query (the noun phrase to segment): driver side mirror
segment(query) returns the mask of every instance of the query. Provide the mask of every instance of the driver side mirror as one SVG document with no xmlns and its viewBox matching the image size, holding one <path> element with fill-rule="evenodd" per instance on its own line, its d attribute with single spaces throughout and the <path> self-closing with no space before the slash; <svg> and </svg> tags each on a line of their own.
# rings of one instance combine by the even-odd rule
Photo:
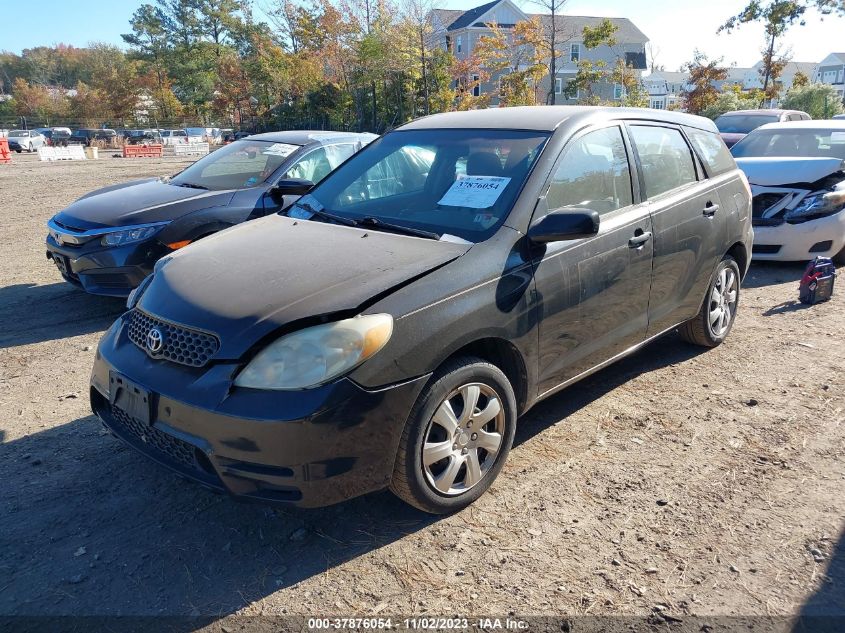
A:
<svg viewBox="0 0 845 633">
<path fill-rule="evenodd" d="M 598 233 L 600 221 L 599 214 L 593 210 L 571 207 L 549 212 L 530 226 L 528 230 L 528 238 L 537 243 L 549 243 L 590 237 Z"/>
<path fill-rule="evenodd" d="M 305 195 L 315 186 L 313 182 L 307 179 L 302 179 L 293 178 L 289 179 L 283 179 L 277 182 L 270 190 L 271 194 L 278 196 L 282 196 L 286 195 L 297 196 Z"/>
</svg>

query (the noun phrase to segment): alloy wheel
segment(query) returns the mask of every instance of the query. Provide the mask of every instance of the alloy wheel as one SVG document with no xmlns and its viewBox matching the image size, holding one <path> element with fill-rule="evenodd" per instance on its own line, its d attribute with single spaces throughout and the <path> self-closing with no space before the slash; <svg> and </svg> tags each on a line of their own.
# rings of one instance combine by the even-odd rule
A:
<svg viewBox="0 0 845 633">
<path fill-rule="evenodd" d="M 468 383 L 451 392 L 437 408 L 426 430 L 422 451 L 422 465 L 427 482 L 437 493 L 453 496 L 462 494 L 474 487 L 489 473 L 495 462 L 503 441 L 506 419 L 500 396 L 490 385 L 479 383 Z"/>
<path fill-rule="evenodd" d="M 710 295 L 709 322 L 712 333 L 715 337 L 721 337 L 726 334 L 731 324 L 735 312 L 738 293 L 738 279 L 733 269 L 724 266 L 720 271 Z"/>
</svg>

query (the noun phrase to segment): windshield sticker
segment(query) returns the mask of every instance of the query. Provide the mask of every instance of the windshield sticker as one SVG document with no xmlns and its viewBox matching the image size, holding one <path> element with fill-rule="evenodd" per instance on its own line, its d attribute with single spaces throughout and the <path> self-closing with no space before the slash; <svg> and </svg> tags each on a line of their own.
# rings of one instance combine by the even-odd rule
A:
<svg viewBox="0 0 845 633">
<path fill-rule="evenodd" d="M 445 206 L 462 207 L 484 209 L 492 207 L 501 195 L 511 179 L 506 177 L 488 176 L 466 176 L 457 179 L 437 204 Z"/>
<path fill-rule="evenodd" d="M 258 182 L 258 178 L 253 176 L 254 177 L 250 177 L 245 183 L 244 186 L 246 187 L 250 187 L 254 185 Z"/>
<path fill-rule="evenodd" d="M 830 140 L 832 142 L 845 142 L 845 132 L 835 131 L 831 133 Z"/>
<path fill-rule="evenodd" d="M 480 213 L 475 215 L 473 222 L 480 225 L 483 229 L 487 229 L 494 225 L 497 221 L 498 217 L 492 214 Z"/>
<path fill-rule="evenodd" d="M 271 155 L 283 157 L 287 157 L 299 148 L 299 146 L 282 143 L 275 143 L 266 148 L 262 153 L 266 155 Z"/>
<path fill-rule="evenodd" d="M 287 215 L 292 218 L 307 220 L 314 216 L 314 212 L 323 210 L 323 206 L 312 194 L 307 194 L 299 198 L 292 208 L 288 211 Z"/>
</svg>

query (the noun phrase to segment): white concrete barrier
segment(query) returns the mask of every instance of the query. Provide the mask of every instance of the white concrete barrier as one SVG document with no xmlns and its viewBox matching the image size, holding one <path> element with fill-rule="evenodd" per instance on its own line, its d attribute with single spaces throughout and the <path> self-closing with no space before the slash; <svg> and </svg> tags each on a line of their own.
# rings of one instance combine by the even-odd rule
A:
<svg viewBox="0 0 845 633">
<path fill-rule="evenodd" d="M 84 148 L 80 145 L 71 145 L 66 147 L 43 147 L 37 149 L 40 161 L 76 160 L 86 160 Z"/>
<path fill-rule="evenodd" d="M 175 144 L 171 146 L 173 149 L 174 155 L 206 155 L 210 152 L 208 143 L 192 143 L 188 144 Z"/>
</svg>

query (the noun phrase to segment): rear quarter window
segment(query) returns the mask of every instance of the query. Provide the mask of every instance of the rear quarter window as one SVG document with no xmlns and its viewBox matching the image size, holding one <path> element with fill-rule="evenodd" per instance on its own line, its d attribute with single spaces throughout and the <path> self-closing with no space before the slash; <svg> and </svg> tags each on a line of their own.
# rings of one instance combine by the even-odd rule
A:
<svg viewBox="0 0 845 633">
<path fill-rule="evenodd" d="M 736 168 L 735 162 L 727 147 L 718 134 L 693 128 L 685 128 L 686 133 L 699 157 L 706 164 L 709 177 L 727 172 Z"/>
</svg>

